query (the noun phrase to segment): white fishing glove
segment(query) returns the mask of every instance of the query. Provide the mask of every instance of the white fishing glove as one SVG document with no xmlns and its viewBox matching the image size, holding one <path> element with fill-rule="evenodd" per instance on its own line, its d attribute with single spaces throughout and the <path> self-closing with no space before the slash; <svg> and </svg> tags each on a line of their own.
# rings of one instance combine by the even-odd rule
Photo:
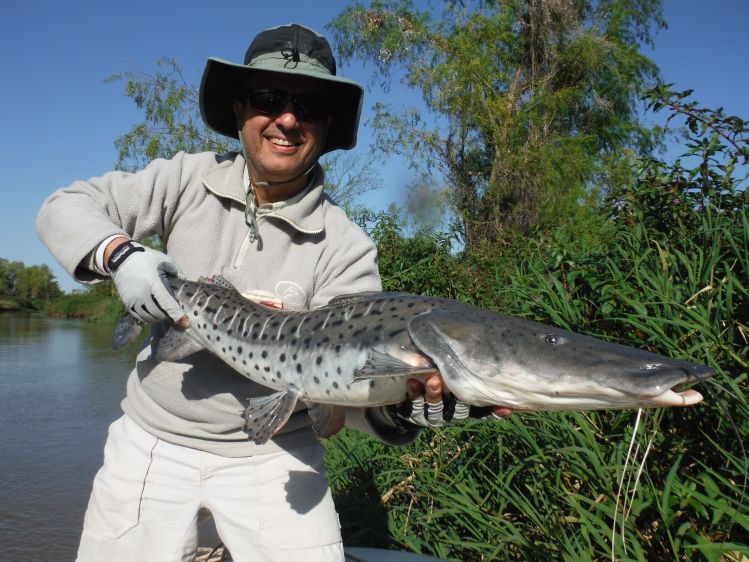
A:
<svg viewBox="0 0 749 562">
<path fill-rule="evenodd" d="M 444 399 L 449 397 L 443 397 L 443 400 L 436 403 L 430 403 L 421 398 L 406 401 L 398 405 L 390 406 L 387 411 L 394 421 L 406 422 L 421 427 L 443 427 L 466 419 L 470 412 L 470 406 L 453 398 L 445 404 Z"/>
<path fill-rule="evenodd" d="M 172 295 L 166 283 L 166 277 L 178 275 L 177 267 L 167 255 L 132 241 L 128 241 L 117 248 L 110 256 L 107 265 L 122 301 L 130 314 L 143 322 L 152 323 L 168 318 L 176 323 L 184 316 L 184 312 Z"/>
<path fill-rule="evenodd" d="M 399 433 L 404 434 L 425 427 L 443 427 L 455 424 L 468 418 L 490 420 L 498 420 L 503 418 L 496 414 L 493 407 L 479 407 L 471 406 L 456 399 L 451 395 L 444 395 L 443 400 L 436 403 L 430 403 L 421 398 L 407 400 L 400 404 L 371 409 L 368 416 L 376 425 L 388 427 Z"/>
</svg>

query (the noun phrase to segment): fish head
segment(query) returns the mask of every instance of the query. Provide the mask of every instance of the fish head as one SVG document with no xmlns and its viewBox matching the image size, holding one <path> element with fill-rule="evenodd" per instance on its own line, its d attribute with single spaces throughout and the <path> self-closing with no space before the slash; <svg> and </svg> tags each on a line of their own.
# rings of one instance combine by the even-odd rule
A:
<svg viewBox="0 0 749 562">
<path fill-rule="evenodd" d="M 679 391 L 674 389 L 685 383 L 706 379 L 713 374 L 712 369 L 635 348 L 604 341 L 540 323 L 464 306 L 426 313 L 413 319 L 409 325 L 409 332 L 416 346 L 436 363 L 448 387 L 459 399 L 474 405 L 499 405 L 518 410 L 562 410 L 611 409 L 687 405 L 699 403 L 703 397 L 694 390 Z"/>
</svg>

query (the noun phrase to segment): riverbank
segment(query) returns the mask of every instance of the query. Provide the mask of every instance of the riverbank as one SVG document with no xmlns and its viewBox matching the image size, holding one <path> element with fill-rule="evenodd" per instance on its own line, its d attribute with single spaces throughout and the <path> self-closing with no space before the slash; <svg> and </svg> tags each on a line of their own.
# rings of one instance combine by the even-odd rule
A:
<svg viewBox="0 0 749 562">
<path fill-rule="evenodd" d="M 7 312 L 19 312 L 23 310 L 18 304 L 18 303 L 13 300 L 4 298 L 0 298 L 0 313 Z"/>
<path fill-rule="evenodd" d="M 92 292 L 79 292 L 65 295 L 44 305 L 42 312 L 50 317 L 57 318 L 79 319 L 90 321 L 103 321 L 115 323 L 124 315 L 124 307 L 116 296 L 99 294 Z"/>
<path fill-rule="evenodd" d="M 46 292 L 38 290 L 32 290 L 25 286 L 22 290 L 11 283 L 0 284 L 0 312 L 40 313 L 51 318 L 76 319 L 91 321 L 107 321 L 116 322 L 124 313 L 124 307 L 119 300 L 117 292 L 111 281 L 105 281 L 66 293 L 59 290 Z"/>
</svg>

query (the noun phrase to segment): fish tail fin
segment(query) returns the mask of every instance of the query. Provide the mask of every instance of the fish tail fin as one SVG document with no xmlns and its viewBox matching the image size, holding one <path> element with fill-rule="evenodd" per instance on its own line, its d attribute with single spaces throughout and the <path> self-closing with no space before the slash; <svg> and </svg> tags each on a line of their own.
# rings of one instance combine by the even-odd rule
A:
<svg viewBox="0 0 749 562">
<path fill-rule="evenodd" d="M 111 345 L 113 351 L 117 352 L 135 340 L 141 333 L 145 324 L 129 314 L 126 314 L 120 321 L 113 335 Z"/>
</svg>

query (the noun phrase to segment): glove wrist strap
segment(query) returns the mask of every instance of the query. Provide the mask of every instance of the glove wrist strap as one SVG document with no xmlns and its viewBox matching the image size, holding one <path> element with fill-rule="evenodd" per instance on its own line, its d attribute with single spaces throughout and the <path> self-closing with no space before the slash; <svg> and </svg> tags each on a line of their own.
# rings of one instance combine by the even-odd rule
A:
<svg viewBox="0 0 749 562">
<path fill-rule="evenodd" d="M 408 418 L 410 413 L 406 414 L 399 405 L 391 405 L 383 407 L 383 412 L 387 418 L 395 427 L 399 432 L 408 433 L 422 428 L 420 426 L 412 422 Z"/>
<path fill-rule="evenodd" d="M 130 255 L 136 252 L 145 252 L 145 248 L 141 245 L 132 241 L 128 241 L 119 246 L 110 256 L 107 263 L 107 266 L 110 273 L 114 273 Z"/>
</svg>

